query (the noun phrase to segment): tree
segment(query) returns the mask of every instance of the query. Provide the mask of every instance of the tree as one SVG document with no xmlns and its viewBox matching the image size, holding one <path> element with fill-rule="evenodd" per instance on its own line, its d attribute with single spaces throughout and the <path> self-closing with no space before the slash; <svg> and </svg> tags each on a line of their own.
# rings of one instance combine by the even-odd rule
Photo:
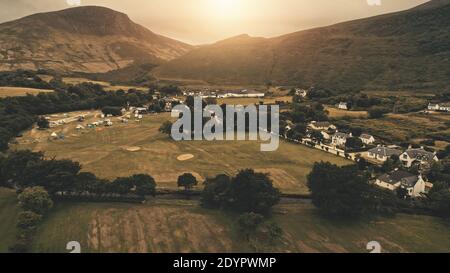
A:
<svg viewBox="0 0 450 273">
<path fill-rule="evenodd" d="M 102 113 L 105 115 L 121 116 L 122 114 L 122 107 L 118 107 L 106 106 L 102 108 Z"/>
<path fill-rule="evenodd" d="M 171 134 L 172 127 L 172 123 L 169 121 L 165 121 L 158 130 L 162 133 L 170 136 Z"/>
<path fill-rule="evenodd" d="M 322 133 L 319 131 L 312 131 L 311 135 L 311 139 L 312 139 L 318 143 L 322 143 L 324 141 L 324 137 Z"/>
<path fill-rule="evenodd" d="M 358 149 L 362 148 L 364 144 L 363 143 L 361 139 L 357 137 L 349 137 L 351 138 L 347 138 L 347 140 L 345 144 L 346 148 L 354 149 Z"/>
<path fill-rule="evenodd" d="M 38 124 L 39 129 L 46 129 L 50 128 L 49 121 L 44 117 L 39 117 L 37 121 L 37 126 Z"/>
<path fill-rule="evenodd" d="M 134 186 L 134 190 L 136 194 L 141 196 L 150 195 L 155 196 L 156 192 L 156 183 L 153 177 L 150 176 L 145 174 L 136 174 L 138 175 L 133 175 L 131 178 Z"/>
<path fill-rule="evenodd" d="M 179 176 L 178 181 L 178 187 L 184 187 L 185 189 L 185 191 L 191 190 L 192 188 L 198 184 L 198 182 L 195 176 L 194 176 L 190 173 L 184 173 L 183 175 Z"/>
<path fill-rule="evenodd" d="M 357 162 L 358 169 L 361 171 L 367 170 L 366 169 L 369 165 L 369 164 L 365 158 L 361 157 L 360 157 Z"/>
<path fill-rule="evenodd" d="M 31 211 L 25 211 L 18 214 L 17 227 L 21 229 L 35 229 L 37 225 L 38 225 L 42 218 L 42 216 L 38 214 Z"/>
<path fill-rule="evenodd" d="M 225 206 L 230 209 L 239 212 L 244 213 L 248 212 L 261 213 L 263 214 L 268 213 L 272 206 L 278 203 L 280 199 L 280 191 L 274 187 L 272 181 L 267 174 L 254 172 L 252 169 L 247 169 L 239 172 L 236 177 L 233 178 L 227 192 L 227 198 L 225 202 Z"/>
<path fill-rule="evenodd" d="M 25 188 L 22 193 L 18 195 L 19 205 L 25 210 L 33 212 L 41 215 L 46 213 L 49 209 L 53 207 L 53 202 L 50 197 L 47 191 L 42 187 L 31 187 L 29 188 Z"/>
<path fill-rule="evenodd" d="M 122 195 L 130 194 L 134 186 L 133 184 L 133 180 L 129 177 L 120 177 L 122 178 L 118 178 L 113 181 L 110 186 L 110 190 L 114 193 Z"/>
<path fill-rule="evenodd" d="M 283 229 L 277 224 L 275 223 L 271 223 L 267 225 L 267 231 L 270 239 L 272 243 L 278 240 L 282 237 L 283 233 Z"/>
<path fill-rule="evenodd" d="M 373 107 L 368 111 L 370 119 L 375 119 L 382 118 L 388 111 L 385 109 L 381 107 Z"/>
<path fill-rule="evenodd" d="M 209 208 L 220 209 L 226 201 L 228 188 L 230 187 L 231 179 L 229 176 L 222 174 L 212 178 L 207 178 L 205 182 L 205 186 L 202 192 L 201 200 L 202 206 Z"/>
<path fill-rule="evenodd" d="M 429 195 L 431 202 L 431 206 L 437 213 L 439 215 L 442 217 L 450 219 L 450 193 L 448 184 L 444 182 L 436 182 L 431 190 Z"/>
<path fill-rule="evenodd" d="M 321 162 L 315 164 L 307 179 L 308 186 L 311 192 L 313 204 L 328 216 L 334 217 L 355 218 L 373 213 L 391 213 L 396 210 L 395 195 L 389 192 L 385 192 L 369 185 L 366 173 L 358 171 L 355 166 L 345 166 L 341 167 L 327 162 Z"/>
<path fill-rule="evenodd" d="M 244 233 L 247 241 L 250 241 L 250 238 L 253 233 L 255 233 L 260 224 L 264 221 L 264 217 L 262 215 L 251 212 L 249 213 L 245 213 L 239 216 L 238 220 L 238 224 L 240 231 Z"/>
</svg>

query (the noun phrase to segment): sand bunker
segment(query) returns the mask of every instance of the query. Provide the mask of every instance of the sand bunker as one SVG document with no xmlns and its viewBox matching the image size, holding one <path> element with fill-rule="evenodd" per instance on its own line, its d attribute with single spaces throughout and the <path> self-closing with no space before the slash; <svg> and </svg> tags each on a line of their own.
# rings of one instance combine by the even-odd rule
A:
<svg viewBox="0 0 450 273">
<path fill-rule="evenodd" d="M 186 161 L 191 159 L 194 158 L 194 155 L 190 154 L 184 154 L 177 157 L 178 162 L 179 161 Z"/>
<path fill-rule="evenodd" d="M 141 148 L 139 147 L 130 147 L 126 148 L 127 151 L 132 152 L 136 152 L 141 150 Z"/>
</svg>

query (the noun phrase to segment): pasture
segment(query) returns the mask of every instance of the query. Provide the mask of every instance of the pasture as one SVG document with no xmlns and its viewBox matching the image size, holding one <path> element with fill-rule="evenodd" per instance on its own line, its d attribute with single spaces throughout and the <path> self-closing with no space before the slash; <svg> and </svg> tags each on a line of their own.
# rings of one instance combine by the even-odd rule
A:
<svg viewBox="0 0 450 273">
<path fill-rule="evenodd" d="M 111 83 L 103 81 L 99 81 L 91 80 L 85 78 L 69 77 L 64 77 L 63 80 L 64 83 L 69 84 L 75 85 L 83 83 L 88 83 L 97 84 L 103 86 L 105 91 L 113 91 L 124 90 L 135 89 L 139 91 L 147 91 L 148 89 L 149 88 L 133 86 L 117 85 L 112 85 Z"/>
<path fill-rule="evenodd" d="M 124 124 L 113 117 L 114 126 L 110 127 L 99 127 L 95 129 L 75 130 L 77 122 L 45 131 L 34 129 L 25 133 L 12 148 L 17 149 L 27 149 L 45 152 L 46 156 L 61 159 L 71 159 L 81 163 L 84 171 L 90 171 L 103 178 L 113 179 L 117 177 L 126 176 L 138 173 L 146 173 L 153 176 L 161 188 L 176 188 L 177 177 L 186 172 L 193 173 L 202 182 L 203 178 L 215 176 L 222 173 L 235 174 L 239 169 L 251 168 L 271 174 L 274 184 L 285 193 L 307 193 L 306 176 L 310 171 L 314 163 L 320 161 L 329 161 L 340 165 L 351 164 L 351 162 L 336 156 L 300 145 L 281 141 L 278 151 L 272 152 L 260 152 L 260 141 L 185 141 L 177 142 L 158 131 L 161 124 L 170 118 L 169 114 L 147 115 L 143 120 L 139 121 L 130 120 L 129 124 Z M 49 139 L 51 132 L 63 132 L 66 138 L 59 140 Z M 193 155 L 189 159 L 180 161 L 179 157 L 186 154 Z M 92 114 L 86 122 L 94 120 L 96 115 Z"/>
<path fill-rule="evenodd" d="M 338 109 L 335 107 L 331 106 L 327 106 L 326 105 L 325 110 L 328 111 L 328 116 L 331 118 L 341 118 L 345 117 L 354 118 L 365 118 L 368 116 L 368 112 L 366 111 L 350 111 L 346 110 Z"/>
<path fill-rule="evenodd" d="M 364 132 L 372 133 L 377 139 L 383 140 L 387 143 L 399 143 L 408 141 L 413 142 L 421 139 L 434 138 L 437 140 L 442 140 L 444 143 L 440 143 L 440 147 L 444 146 L 450 141 L 450 128 L 448 124 L 450 123 L 450 114 L 446 113 L 431 113 L 427 114 L 421 113 L 410 113 L 406 114 L 388 114 L 384 117 L 379 119 L 352 119 L 348 121 L 338 121 L 351 126 L 362 128 Z"/>
<path fill-rule="evenodd" d="M 40 93 L 44 93 L 53 92 L 53 90 L 43 89 L 28 88 L 16 87 L 0 87 L 0 98 L 26 96 L 27 94 L 36 95 Z"/>
<path fill-rule="evenodd" d="M 276 206 L 271 220 L 279 224 L 284 232 L 280 241 L 273 243 L 258 237 L 250 245 L 237 230 L 236 219 L 238 215 L 200 208 L 196 200 L 149 200 L 145 205 L 113 204 L 76 204 L 72 203 L 58 204 L 39 228 L 33 247 L 34 252 L 68 252 L 64 249 L 67 242 L 75 240 L 81 243 L 82 252 L 144 252 L 148 253 L 177 252 L 187 253 L 206 252 L 228 253 L 233 252 L 290 252 L 299 253 L 322 252 L 356 252 L 367 253 L 366 246 L 368 242 L 376 240 L 381 244 L 383 252 L 450 252 L 450 232 L 447 224 L 436 218 L 422 216 L 398 215 L 394 218 L 381 218 L 348 223 L 328 220 L 320 216 L 311 204 L 281 204 Z"/>
</svg>

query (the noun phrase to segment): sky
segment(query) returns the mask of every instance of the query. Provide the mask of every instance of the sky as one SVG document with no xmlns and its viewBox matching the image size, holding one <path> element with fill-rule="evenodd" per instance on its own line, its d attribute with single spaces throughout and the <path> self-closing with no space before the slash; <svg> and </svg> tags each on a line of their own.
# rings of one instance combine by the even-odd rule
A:
<svg viewBox="0 0 450 273">
<path fill-rule="evenodd" d="M 428 0 L 125 0 L 0 0 L 0 22 L 5 22 L 38 12 L 53 11 L 80 5 L 95 5 L 108 7 L 128 14 L 132 20 L 159 34 L 163 35 L 195 45 L 211 43 L 241 34 L 247 34 L 260 37 L 272 37 L 310 28 L 323 26 L 345 21 L 391 12 L 407 9 L 423 3 Z"/>
</svg>

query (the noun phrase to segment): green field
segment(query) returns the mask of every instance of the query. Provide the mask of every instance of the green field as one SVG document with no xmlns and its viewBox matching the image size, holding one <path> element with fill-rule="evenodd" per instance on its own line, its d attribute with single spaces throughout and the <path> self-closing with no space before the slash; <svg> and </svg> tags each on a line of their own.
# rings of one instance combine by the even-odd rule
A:
<svg viewBox="0 0 450 273">
<path fill-rule="evenodd" d="M 12 190 L 0 188 L 0 253 L 8 252 L 8 247 L 14 242 L 15 238 L 15 226 L 19 209 L 18 210 L 17 203 L 16 193 Z"/>
<path fill-rule="evenodd" d="M 275 152 L 260 152 L 260 142 L 240 141 L 187 141 L 177 142 L 157 131 L 163 121 L 169 119 L 169 114 L 147 116 L 142 122 L 131 121 L 126 125 L 114 120 L 114 126 L 79 132 L 74 129 L 77 123 L 47 131 L 33 130 L 24 134 L 15 148 L 43 151 L 50 157 L 71 159 L 82 163 L 84 171 L 90 171 L 101 177 L 112 179 L 121 176 L 127 176 L 138 173 L 147 173 L 153 176 L 160 187 L 175 188 L 178 176 L 186 172 L 191 172 L 201 179 L 223 173 L 233 174 L 240 169 L 251 168 L 271 174 L 274 184 L 284 192 L 293 193 L 307 193 L 306 176 L 310 171 L 313 164 L 318 161 L 328 161 L 341 165 L 351 163 L 345 159 L 300 145 L 280 141 L 280 148 Z M 64 131 L 66 138 L 63 140 L 49 140 L 48 138 L 52 131 Z M 190 153 L 194 158 L 184 161 L 179 161 L 177 157 Z M 129 150 L 139 149 L 133 152 Z"/>
<path fill-rule="evenodd" d="M 70 203 L 57 205 L 46 219 L 38 230 L 33 248 L 33 252 L 66 252 L 65 247 L 68 241 L 79 241 L 83 252 L 148 252 L 152 253 L 171 252 L 292 252 L 367 252 L 366 243 L 374 240 L 380 242 L 384 252 L 450 252 L 450 230 L 447 224 L 436 218 L 421 216 L 399 215 L 395 218 L 380 218 L 376 220 L 347 223 L 326 220 L 319 215 L 312 205 L 304 204 L 282 204 L 275 207 L 272 221 L 277 222 L 285 232 L 279 242 L 269 243 L 263 238 L 256 237 L 256 242 L 251 244 L 246 242 L 236 228 L 236 215 L 200 208 L 197 201 L 169 200 L 150 200 L 146 205 L 112 204 L 78 204 Z"/>
</svg>

